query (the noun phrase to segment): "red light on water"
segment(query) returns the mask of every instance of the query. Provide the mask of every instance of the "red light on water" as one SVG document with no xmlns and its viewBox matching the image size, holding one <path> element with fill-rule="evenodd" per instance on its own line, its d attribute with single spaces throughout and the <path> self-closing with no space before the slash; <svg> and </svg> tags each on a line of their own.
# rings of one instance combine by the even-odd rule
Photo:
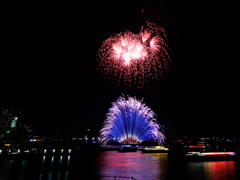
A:
<svg viewBox="0 0 240 180">
<path fill-rule="evenodd" d="M 208 179 L 216 179 L 220 180 L 231 179 L 235 179 L 236 177 L 236 173 L 235 168 L 236 170 L 236 165 L 235 161 L 215 161 L 217 162 L 212 162 L 206 163 L 206 166 L 204 166 L 204 170 L 212 172 L 210 173 L 212 174 L 208 174 Z"/>
</svg>

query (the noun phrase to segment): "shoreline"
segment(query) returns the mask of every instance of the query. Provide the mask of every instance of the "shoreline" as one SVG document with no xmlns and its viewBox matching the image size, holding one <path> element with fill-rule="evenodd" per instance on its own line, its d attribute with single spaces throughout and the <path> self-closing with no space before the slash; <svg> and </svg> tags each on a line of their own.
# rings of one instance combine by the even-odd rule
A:
<svg viewBox="0 0 240 180">
<path fill-rule="evenodd" d="M 46 152 L 47 153 L 39 152 L 19 153 L 14 153 L 10 154 L 8 153 L 4 153 L 0 154 L 0 159 L 3 160 L 27 160 L 33 158 L 37 158 L 41 159 L 44 157 L 53 157 L 51 156 L 58 157 L 67 157 L 71 156 L 72 157 L 76 157 L 84 155 L 91 155 L 97 153 L 99 153 L 105 151 L 115 151 L 119 153 L 118 150 L 114 149 L 100 149 L 102 150 L 94 149 L 80 149 L 77 151 L 72 150 L 70 153 L 57 153 L 59 152 L 54 153 Z M 137 150 L 136 152 L 122 152 L 125 153 L 130 153 L 135 154 L 133 153 L 151 154 L 155 155 L 160 154 L 167 154 L 169 160 L 178 160 L 188 162 L 198 162 L 217 161 L 227 161 L 232 160 L 239 161 L 240 159 L 239 154 L 235 153 L 237 154 L 230 156 L 187 156 L 188 153 L 180 152 L 169 151 L 167 152 L 141 152 L 141 150 Z"/>
</svg>

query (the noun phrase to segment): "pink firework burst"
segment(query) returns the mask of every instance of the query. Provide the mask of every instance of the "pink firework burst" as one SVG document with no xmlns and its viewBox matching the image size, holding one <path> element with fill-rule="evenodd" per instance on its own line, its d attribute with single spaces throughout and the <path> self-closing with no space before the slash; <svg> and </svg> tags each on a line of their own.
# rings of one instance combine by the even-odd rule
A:
<svg viewBox="0 0 240 180">
<path fill-rule="evenodd" d="M 120 82 L 121 78 L 125 83 L 127 82 L 131 83 L 138 84 L 138 88 L 139 87 L 150 80 L 149 79 L 153 78 L 157 78 L 165 72 L 167 73 L 169 72 L 170 58 L 169 54 L 170 48 L 165 42 L 166 36 L 165 29 L 157 27 L 154 23 L 146 22 L 146 26 L 141 28 L 140 34 L 135 34 L 129 31 L 122 32 L 118 34 L 113 35 L 104 41 L 99 50 L 97 56 L 98 61 L 101 72 L 106 75 L 112 76 Z"/>
</svg>

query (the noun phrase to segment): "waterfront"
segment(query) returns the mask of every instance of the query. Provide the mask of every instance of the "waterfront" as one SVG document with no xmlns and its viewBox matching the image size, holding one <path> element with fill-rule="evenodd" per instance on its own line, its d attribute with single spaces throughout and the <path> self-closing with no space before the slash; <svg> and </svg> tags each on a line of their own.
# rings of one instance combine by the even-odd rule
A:
<svg viewBox="0 0 240 180">
<path fill-rule="evenodd" d="M 166 180 L 167 179 L 176 179 L 180 178 L 189 179 L 230 179 L 234 180 L 239 178 L 240 166 L 239 161 L 235 160 L 225 161 L 193 162 L 184 161 L 180 158 L 171 157 L 166 153 L 155 153 L 151 154 L 138 152 L 128 153 L 119 153 L 116 151 L 93 151 L 79 154 L 63 155 L 46 155 L 44 156 L 40 155 L 32 156 L 35 158 L 28 158 L 24 159 L 20 158 L 10 159 L 4 159 L 0 160 L 0 167 L 1 171 L 0 175 L 0 179 L 60 179 L 58 180 L 67 179 L 96 179 L 100 176 L 118 176 L 133 177 L 138 180 L 141 179 L 153 180 L 160 179 Z M 114 177 L 102 177 L 99 179 L 114 179 Z"/>
</svg>

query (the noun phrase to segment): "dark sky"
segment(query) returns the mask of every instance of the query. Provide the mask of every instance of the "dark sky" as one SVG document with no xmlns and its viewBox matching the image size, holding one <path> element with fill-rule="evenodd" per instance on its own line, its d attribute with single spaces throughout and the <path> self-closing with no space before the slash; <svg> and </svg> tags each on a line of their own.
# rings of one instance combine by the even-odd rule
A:
<svg viewBox="0 0 240 180">
<path fill-rule="evenodd" d="M 171 137 L 181 134 L 238 135 L 236 118 L 233 114 L 236 110 L 232 104 L 236 101 L 237 75 L 233 69 L 232 52 L 232 17 L 229 13 L 232 5 L 218 4 L 205 4 L 201 2 L 195 2 L 191 4 L 174 1 L 121 1 L 112 3 L 94 2 L 74 4 L 6 4 L 1 30 L 2 47 L 0 73 L 0 106 L 4 108 L 12 107 L 22 109 L 24 113 L 22 121 L 33 122 L 35 132 L 42 134 L 71 134 L 78 135 L 80 131 L 90 127 L 98 132 L 112 103 L 123 94 L 137 97 L 139 99 L 144 97 L 144 101 L 156 114 L 159 123 L 165 126 L 166 136 Z M 153 22 L 165 28 L 168 38 L 167 42 L 173 52 L 172 59 L 171 72 L 161 80 L 153 80 L 148 87 L 141 89 L 122 85 L 118 86 L 114 80 L 104 79 L 97 69 L 96 54 L 102 42 L 112 34 L 127 30 L 138 33 L 145 21 Z"/>
</svg>

